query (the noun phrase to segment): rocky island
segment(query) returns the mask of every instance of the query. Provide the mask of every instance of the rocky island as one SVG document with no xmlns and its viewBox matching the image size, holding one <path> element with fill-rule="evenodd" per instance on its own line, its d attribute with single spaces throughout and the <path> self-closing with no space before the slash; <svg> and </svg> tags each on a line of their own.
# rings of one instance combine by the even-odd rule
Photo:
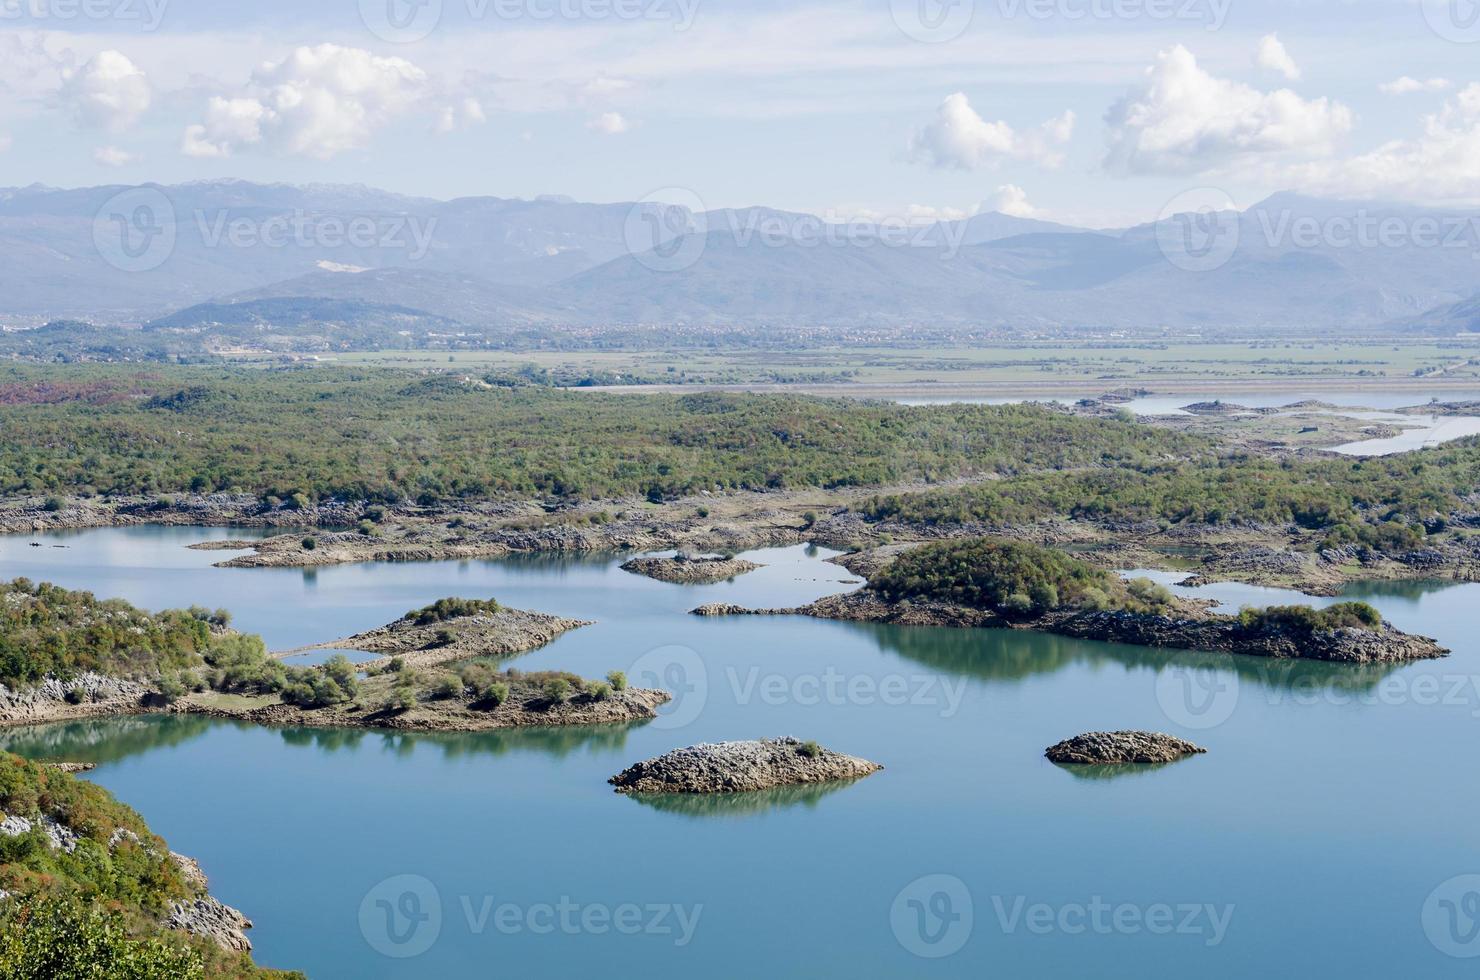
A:
<svg viewBox="0 0 1480 980">
<path fill-rule="evenodd" d="M 619 566 L 624 570 L 666 582 L 678 584 L 711 584 L 727 580 L 758 569 L 761 565 L 738 558 L 722 556 L 691 556 L 681 552 L 671 557 L 641 557 L 632 559 Z"/>
<path fill-rule="evenodd" d="M 1100 732 L 1086 733 L 1055 744 L 1045 751 L 1046 758 L 1058 764 L 1103 765 L 1141 764 L 1148 765 L 1169 763 L 1191 755 L 1206 753 L 1206 749 L 1184 740 L 1166 734 L 1137 731 L 1119 731 L 1110 733 Z"/>
<path fill-rule="evenodd" d="M 813 743 L 787 737 L 772 739 L 701 744 L 679 749 L 633 765 L 608 780 L 619 794 L 694 794 L 750 792 L 797 785 L 857 779 L 881 770 L 882 766 L 864 759 L 838 753 Z"/>
<path fill-rule="evenodd" d="M 425 667 L 478 657 L 508 657 L 543 647 L 566 632 L 586 626 L 591 622 L 505 607 L 495 600 L 445 598 L 420 609 L 412 610 L 393 622 L 356 635 L 288 652 L 279 656 L 315 649 L 348 649 L 397 655 L 409 666 Z M 366 667 L 385 666 L 389 658 L 360 665 Z"/>
<path fill-rule="evenodd" d="M 121 602 L 22 580 L 0 585 L 0 694 L 0 726 L 95 716 L 151 713 L 193 713 L 266 724 L 424 731 L 476 731 L 515 727 L 613 724 L 651 719 L 671 695 L 662 691 L 630 688 L 619 670 L 598 682 L 560 671 L 498 671 L 487 659 L 537 648 L 582 622 L 501 607 L 495 600 L 443 599 L 362 636 L 330 644 L 398 653 L 360 666 L 337 654 L 317 667 L 289 666 L 267 653 L 260 638 L 231 631 L 227 612 L 196 609 L 150 613 Z"/>
<path fill-rule="evenodd" d="M 1342 602 L 1319 610 L 1305 605 L 1244 610 L 1237 617 L 1210 613 L 1205 603 L 1181 599 L 1146 579 L 1126 581 L 1108 571 L 1058 551 L 1017 541 L 979 538 L 938 542 L 904 552 L 872 576 L 867 587 L 856 592 L 826 598 L 792 610 L 746 610 L 722 604 L 694 609 L 697 615 L 798 614 L 831 619 L 911 625 L 1029 629 L 1087 639 L 1154 647 L 1359 664 L 1388 664 L 1443 657 L 1450 652 L 1430 639 L 1398 631 L 1365 602 Z"/>
</svg>

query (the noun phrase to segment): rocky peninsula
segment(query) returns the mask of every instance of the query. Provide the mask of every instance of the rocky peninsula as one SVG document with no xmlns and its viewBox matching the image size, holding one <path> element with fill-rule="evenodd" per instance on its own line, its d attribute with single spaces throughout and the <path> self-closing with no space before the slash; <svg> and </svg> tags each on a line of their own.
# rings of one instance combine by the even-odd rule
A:
<svg viewBox="0 0 1480 980">
<path fill-rule="evenodd" d="M 857 779 L 881 770 L 882 766 L 864 759 L 838 753 L 813 743 L 787 737 L 772 739 L 701 744 L 679 749 L 629 767 L 609 780 L 619 794 L 698 794 L 751 792 L 798 785 Z"/>
<path fill-rule="evenodd" d="M 1125 582 L 1108 572 L 1060 552 L 1012 541 L 978 539 L 937 543 L 907 552 L 876 573 L 864 589 L 790 609 L 752 610 L 717 603 L 692 610 L 696 615 L 802 615 L 839 620 L 929 626 L 1026 629 L 1100 641 L 1151 647 L 1359 664 L 1393 664 L 1444 657 L 1450 652 L 1431 639 L 1399 631 L 1364 603 L 1343 603 L 1323 609 L 1297 606 L 1245 611 L 1236 617 L 1211 613 L 1203 603 L 1180 599 L 1146 580 Z"/>
<path fill-rule="evenodd" d="M 1106 765 L 1138 764 L 1149 765 L 1169 763 L 1192 755 L 1205 753 L 1206 749 L 1170 735 L 1140 731 L 1120 731 L 1111 733 L 1095 732 L 1079 735 L 1051 746 L 1045 752 L 1046 759 L 1058 764 Z"/>
<path fill-rule="evenodd" d="M 631 559 L 620 566 L 623 570 L 662 581 L 677 584 L 711 584 L 731 579 L 763 566 L 743 559 L 721 556 L 692 556 L 680 553 L 671 557 L 642 557 Z"/>
<path fill-rule="evenodd" d="M 590 621 L 570 619 L 543 613 L 503 607 L 491 600 L 443 600 L 438 604 L 416 610 L 386 625 L 341 639 L 276 654 L 281 657 L 316 649 L 348 649 L 389 655 L 382 659 L 360 664 L 369 669 L 386 666 L 392 655 L 399 656 L 408 666 L 426 667 L 479 657 L 505 658 L 543 647 L 565 633 L 589 625 Z"/>
</svg>

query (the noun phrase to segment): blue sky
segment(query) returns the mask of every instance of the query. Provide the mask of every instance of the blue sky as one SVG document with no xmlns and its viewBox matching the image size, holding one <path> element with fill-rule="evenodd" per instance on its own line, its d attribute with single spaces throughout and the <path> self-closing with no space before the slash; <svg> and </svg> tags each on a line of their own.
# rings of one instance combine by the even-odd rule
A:
<svg viewBox="0 0 1480 980">
<path fill-rule="evenodd" d="M 564 194 L 596 202 L 691 194 L 710 208 L 757 204 L 843 216 L 957 215 L 984 207 L 1102 227 L 1152 220 L 1175 200 L 1212 193 L 1246 206 L 1276 190 L 1442 204 L 1480 204 L 1480 8 L 1462 0 L 1191 0 L 868 0 L 840 3 L 723 2 L 719 0 L 423 0 L 419 9 L 402 0 L 230 3 L 193 0 L 0 0 L 0 185 L 165 182 L 230 177 L 269 181 L 362 183 L 427 196 Z"/>
</svg>

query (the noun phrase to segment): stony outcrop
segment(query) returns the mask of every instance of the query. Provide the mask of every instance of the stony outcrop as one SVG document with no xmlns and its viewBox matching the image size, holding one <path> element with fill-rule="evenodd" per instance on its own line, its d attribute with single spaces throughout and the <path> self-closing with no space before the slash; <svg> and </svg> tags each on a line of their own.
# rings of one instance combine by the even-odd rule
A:
<svg viewBox="0 0 1480 980">
<path fill-rule="evenodd" d="M 179 867 L 183 879 L 194 894 L 187 898 L 170 902 L 164 920 L 166 926 L 208 938 L 226 950 L 248 952 L 253 947 L 244 932 L 253 925 L 241 912 L 219 901 L 208 893 L 208 880 L 196 860 L 171 851 L 168 856 Z M 44 812 L 37 820 L 13 814 L 0 818 L 0 836 L 13 837 L 31 833 L 37 826 L 44 833 L 47 845 L 53 849 L 70 854 L 77 850 L 81 836 Z M 110 851 L 126 840 L 134 845 L 143 843 L 138 834 L 119 827 L 108 841 Z"/>
<path fill-rule="evenodd" d="M 701 744 L 681 749 L 633 765 L 609 780 L 616 792 L 630 794 L 729 793 L 765 790 L 777 787 L 855 779 L 878 772 L 883 766 L 860 758 L 845 755 L 793 738 Z"/>
<path fill-rule="evenodd" d="M 631 559 L 620 566 L 623 570 L 666 582 L 678 584 L 711 584 L 727 580 L 758 569 L 761 565 L 741 559 L 718 556 L 688 556 L 681 553 L 672 557 L 643 557 Z"/>
<path fill-rule="evenodd" d="M 1111 733 L 1097 732 L 1082 734 L 1056 744 L 1046 749 L 1045 756 L 1052 762 L 1062 764 L 1112 765 L 1119 764 L 1159 764 L 1168 763 L 1192 755 L 1205 753 L 1206 749 L 1184 740 L 1170 735 L 1140 731 L 1120 731 Z"/>
<path fill-rule="evenodd" d="M 803 615 L 836 620 L 930 626 L 1027 629 L 1085 639 L 1150 647 L 1359 664 L 1393 664 L 1444 657 L 1450 652 L 1428 637 L 1407 634 L 1385 622 L 1372 629 L 1352 628 L 1306 631 L 1244 626 L 1237 617 L 1207 614 L 1185 617 L 1121 611 L 1061 610 L 1031 619 L 1008 619 L 993 612 L 931 599 L 891 601 L 869 588 L 852 593 L 828 597 L 795 609 L 747 610 L 724 606 L 701 607 L 692 612 L 701 615 Z"/>
<path fill-rule="evenodd" d="M 209 939 L 226 950 L 249 953 L 253 946 L 244 931 L 251 928 L 253 923 L 238 910 L 219 901 L 207 892 L 208 879 L 195 859 L 170 851 L 170 857 L 179 868 L 185 881 L 200 893 L 190 900 L 170 902 L 165 923 L 171 928 L 192 933 Z"/>
<path fill-rule="evenodd" d="M 399 656 L 408 666 L 425 667 L 478 657 L 507 657 L 543 647 L 566 632 L 592 624 L 588 621 L 569 619 L 543 613 L 501 607 L 497 612 L 454 618 L 426 624 L 400 619 L 372 630 L 342 639 L 277 654 L 285 656 L 314 649 L 350 649 L 390 655 L 361 665 L 371 669 L 387 664 L 392 656 Z"/>
<path fill-rule="evenodd" d="M 64 681 L 50 676 L 29 689 L 12 689 L 0 684 L 0 726 L 53 721 L 98 716 L 141 712 L 147 709 L 156 692 L 145 684 L 95 673 L 85 673 Z"/>
</svg>

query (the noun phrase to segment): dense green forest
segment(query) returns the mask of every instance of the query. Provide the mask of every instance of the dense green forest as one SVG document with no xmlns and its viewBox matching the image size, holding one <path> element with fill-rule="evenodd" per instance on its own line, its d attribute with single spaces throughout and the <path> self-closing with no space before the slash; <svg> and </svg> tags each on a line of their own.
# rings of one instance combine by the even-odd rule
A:
<svg viewBox="0 0 1480 980">
<path fill-rule="evenodd" d="M 323 367 L 264 371 L 171 367 L 144 372 L 117 366 L 35 368 L 0 369 L 0 401 L 8 423 L 0 429 L 0 494 L 83 493 L 148 494 L 239 489 L 265 496 L 383 500 L 480 498 L 502 493 L 588 498 L 648 495 L 654 499 L 706 489 L 869 486 L 1107 465 L 1140 465 L 1210 453 L 1207 441 L 1128 422 L 1086 419 L 1034 405 L 905 407 L 896 404 L 741 394 L 621 395 L 503 387 L 482 378 Z"/>
<path fill-rule="evenodd" d="M 1273 460 L 1242 456 L 1155 466 L 1097 470 L 1049 476 L 1033 475 L 954 488 L 878 497 L 864 506 L 865 517 L 942 525 L 974 521 L 997 524 L 1031 521 L 1053 515 L 1125 521 L 1160 521 L 1172 524 L 1294 524 L 1322 532 L 1321 544 L 1337 545 L 1358 543 L 1386 548 L 1415 546 L 1480 487 L 1480 436 L 1404 455 L 1363 459 Z"/>
<path fill-rule="evenodd" d="M 1142 612 L 1153 611 L 1171 602 L 1170 592 L 1144 579 L 1127 583 L 1112 573 L 1064 553 L 1024 542 L 983 538 L 968 538 L 930 544 L 905 552 L 869 581 L 871 587 L 891 600 L 934 599 L 992 611 L 1009 616 L 1035 616 L 1065 608 L 1095 610 L 1118 609 Z"/>
<path fill-rule="evenodd" d="M 150 677 L 195 666 L 211 643 L 210 626 L 226 624 L 227 614 L 199 609 L 148 613 L 118 599 L 98 600 L 92 593 L 68 590 L 45 583 L 36 584 L 24 578 L 0 585 L 0 684 L 29 684 L 49 675 L 65 680 L 83 672 L 94 671 L 115 676 L 137 675 Z"/>
<path fill-rule="evenodd" d="M 348 659 L 338 654 L 317 667 L 288 666 L 269 656 L 260 637 L 221 630 L 231 620 L 227 611 L 198 608 L 148 613 L 120 599 L 101 600 L 89 592 L 67 590 L 48 583 L 35 584 L 24 578 L 0 585 L 0 684 L 13 688 L 31 686 L 48 677 L 66 682 L 87 671 L 148 681 L 170 700 L 206 687 L 231 693 L 280 696 L 283 701 L 311 708 L 353 700 L 358 690 L 356 671 Z M 75 687 L 66 694 L 69 700 L 87 695 Z M 491 599 L 483 608 L 498 608 Z"/>
<path fill-rule="evenodd" d="M 0 816 L 30 823 L 29 831 L 0 835 L 0 887 L 10 896 L 0 903 L 0 975 L 11 979 L 106 977 L 110 980 L 189 980 L 193 978 L 302 977 L 256 968 L 246 954 L 227 953 L 209 941 L 167 929 L 162 924 L 170 902 L 193 899 L 199 888 L 186 880 L 164 841 L 153 834 L 138 814 L 97 786 L 7 753 L 0 753 Z M 53 821 L 72 847 L 53 846 L 45 825 Z"/>
</svg>

